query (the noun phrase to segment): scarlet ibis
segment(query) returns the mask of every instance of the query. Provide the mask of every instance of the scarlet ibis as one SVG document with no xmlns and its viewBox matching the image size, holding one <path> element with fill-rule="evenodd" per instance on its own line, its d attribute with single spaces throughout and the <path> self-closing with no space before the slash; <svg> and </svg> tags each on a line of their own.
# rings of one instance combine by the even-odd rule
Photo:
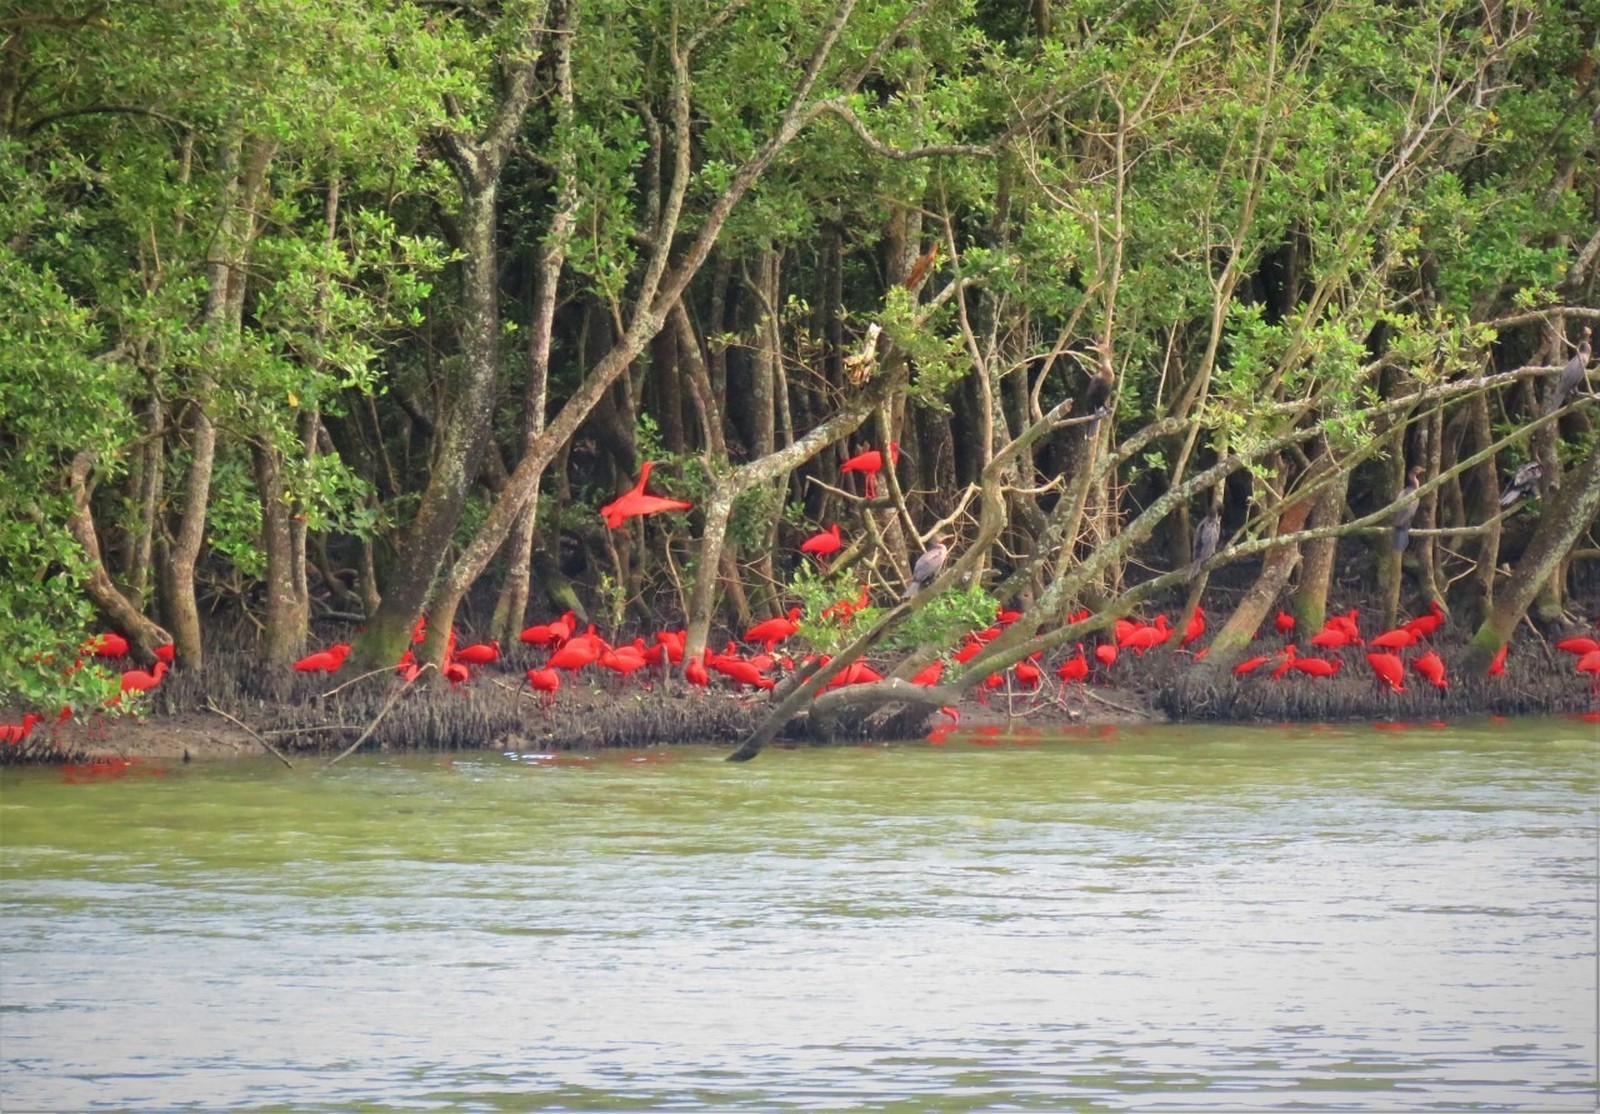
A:
<svg viewBox="0 0 1600 1114">
<path fill-rule="evenodd" d="M 1261 655 L 1246 659 L 1235 665 L 1232 670 L 1234 675 L 1242 676 L 1252 672 L 1270 660 L 1271 655 Z"/>
<path fill-rule="evenodd" d="M 1556 643 L 1556 649 L 1579 656 L 1590 653 L 1600 648 L 1600 642 L 1588 637 L 1570 637 Z"/>
<path fill-rule="evenodd" d="M 1435 651 L 1429 650 L 1411 663 L 1414 670 L 1439 689 L 1448 688 L 1448 683 L 1445 677 L 1445 667 L 1443 661 Z"/>
<path fill-rule="evenodd" d="M 983 649 L 983 643 L 976 639 L 971 639 L 952 655 L 953 659 L 960 664 L 964 664 L 969 661 Z"/>
<path fill-rule="evenodd" d="M 807 538 L 800 546 L 800 551 L 811 555 L 821 560 L 839 551 L 843 545 L 838 524 L 833 524 L 828 530 L 817 533 Z"/>
<path fill-rule="evenodd" d="M 1398 655 L 1388 652 L 1370 652 L 1365 655 L 1367 661 L 1380 681 L 1384 682 L 1395 692 L 1400 693 L 1404 691 L 1403 685 L 1404 671 L 1403 664 Z"/>
<path fill-rule="evenodd" d="M 1504 676 L 1504 665 L 1509 649 L 1509 643 L 1504 643 L 1496 653 L 1486 671 L 1486 677 Z"/>
<path fill-rule="evenodd" d="M 116 659 L 126 657 L 130 649 L 130 644 L 126 638 L 114 632 L 107 632 L 100 635 L 91 646 L 91 651 L 94 656 L 109 659 Z"/>
<path fill-rule="evenodd" d="M 940 681 L 944 667 L 943 659 L 936 659 L 911 678 L 910 684 L 922 686 L 936 686 Z"/>
<path fill-rule="evenodd" d="M 1413 466 L 1409 471 L 1407 480 L 1399 498 L 1400 505 L 1393 515 L 1392 521 L 1393 533 L 1393 548 L 1398 552 L 1404 551 L 1408 544 L 1411 526 L 1419 507 L 1415 494 L 1420 486 L 1423 470 L 1422 466 Z"/>
<path fill-rule="evenodd" d="M 599 666 L 614 671 L 625 679 L 630 678 L 632 674 L 648 665 L 644 654 L 635 646 L 623 646 L 615 649 L 610 649 L 602 652 L 598 660 Z"/>
<path fill-rule="evenodd" d="M 768 654 L 772 651 L 776 643 L 787 638 L 798 630 L 798 621 L 803 613 L 800 607 L 791 607 L 787 613 L 787 617 L 775 617 L 756 624 L 744 634 L 744 641 L 761 643 Z"/>
<path fill-rule="evenodd" d="M 170 665 L 174 662 L 175 656 L 175 645 L 171 643 L 155 646 L 152 652 L 157 659 Z"/>
<path fill-rule="evenodd" d="M 1094 653 L 1096 660 L 1100 662 L 1102 666 L 1108 669 L 1117 659 L 1119 652 L 1117 645 L 1113 643 L 1103 643 L 1096 646 Z"/>
<path fill-rule="evenodd" d="M 1590 673 L 1593 679 L 1591 687 L 1592 693 L 1600 689 L 1600 649 L 1588 653 L 1579 658 L 1575 666 L 1576 671 Z"/>
<path fill-rule="evenodd" d="M 686 644 L 687 632 L 682 630 L 674 631 L 663 630 L 656 633 L 656 640 L 664 651 L 668 663 L 676 665 L 683 661 Z"/>
<path fill-rule="evenodd" d="M 1020 684 L 1030 690 L 1037 690 L 1042 680 L 1042 672 L 1032 660 L 1024 660 L 1016 663 L 1013 670 Z"/>
<path fill-rule="evenodd" d="M 1279 680 L 1292 668 L 1298 653 L 1296 645 L 1292 643 L 1285 645 L 1282 651 L 1283 661 L 1269 674 L 1273 680 Z"/>
<path fill-rule="evenodd" d="M 1276 630 L 1280 634 L 1287 634 L 1294 630 L 1296 621 L 1294 617 L 1281 610 L 1277 614 L 1274 621 Z"/>
<path fill-rule="evenodd" d="M 903 598 L 908 599 L 936 578 L 946 561 L 949 551 L 948 545 L 953 539 L 953 535 L 939 535 L 927 550 L 919 556 L 914 565 L 911 579 L 906 588 Z"/>
<path fill-rule="evenodd" d="M 1401 625 L 1406 629 L 1410 630 L 1421 638 L 1429 638 L 1444 622 L 1445 616 L 1437 600 L 1431 600 L 1429 612 L 1414 618 Z"/>
<path fill-rule="evenodd" d="M 526 676 L 532 689 L 537 692 L 543 694 L 543 703 L 548 707 L 553 701 L 561 683 L 559 674 L 555 669 L 547 668 L 531 668 L 526 671 Z"/>
<path fill-rule="evenodd" d="M 1020 618 L 1022 613 L 1020 611 L 998 608 L 996 615 L 996 622 L 1003 628 L 1008 626 Z"/>
<path fill-rule="evenodd" d="M 1197 605 L 1195 610 L 1187 623 L 1179 645 L 1180 650 L 1204 635 L 1206 627 L 1204 609 Z"/>
<path fill-rule="evenodd" d="M 853 685 L 874 683 L 883 680 L 883 676 L 877 671 L 863 661 L 859 660 L 850 663 L 827 687 L 833 688 Z"/>
<path fill-rule="evenodd" d="M 1003 631 L 1000 626 L 994 625 L 974 632 L 969 636 L 974 640 L 981 643 L 987 643 L 1000 636 Z"/>
<path fill-rule="evenodd" d="M 168 667 L 166 663 L 158 661 L 152 671 L 130 670 L 121 674 L 120 693 L 126 693 L 131 691 L 142 692 L 147 691 L 159 684 Z"/>
<path fill-rule="evenodd" d="M 1419 639 L 1415 632 L 1404 627 L 1400 627 L 1381 633 L 1370 640 L 1371 646 L 1387 649 L 1402 649 L 1410 646 Z"/>
<path fill-rule="evenodd" d="M 1553 412 L 1560 408 L 1571 391 L 1585 380 L 1587 364 L 1592 352 L 1591 343 L 1592 330 L 1590 326 L 1584 326 L 1582 333 L 1582 339 L 1575 353 L 1564 366 L 1546 413 Z"/>
<path fill-rule="evenodd" d="M 1158 615 L 1154 625 L 1142 626 L 1130 633 L 1121 643 L 1122 648 L 1134 650 L 1137 655 L 1142 657 L 1146 651 L 1167 641 L 1173 632 L 1169 627 L 1165 613 Z"/>
<path fill-rule="evenodd" d="M 1295 669 L 1314 677 L 1331 677 L 1338 672 L 1342 662 L 1338 660 L 1331 660 L 1314 657 L 1298 657 L 1292 662 Z"/>
<path fill-rule="evenodd" d="M 1074 624 L 1086 621 L 1092 617 L 1092 612 L 1087 608 L 1080 608 L 1069 615 L 1067 619 L 1067 624 Z"/>
<path fill-rule="evenodd" d="M 930 743 L 941 744 L 946 742 L 949 731 L 959 724 L 961 712 L 956 708 L 951 706 L 941 706 L 936 712 L 949 718 L 949 724 L 934 729 L 925 737 Z"/>
<path fill-rule="evenodd" d="M 575 626 L 575 613 L 569 609 L 561 617 L 548 623 L 531 625 L 519 632 L 519 640 L 525 644 L 541 646 L 560 645 L 570 637 Z"/>
<path fill-rule="evenodd" d="M 333 646 L 326 650 L 307 655 L 293 664 L 293 669 L 298 672 L 308 673 L 321 672 L 331 674 L 337 672 L 342 666 L 350 650 L 350 645 L 341 643 Z"/>
<path fill-rule="evenodd" d="M 635 486 L 612 502 L 601 507 L 600 512 L 610 530 L 620 528 L 627 518 L 654 514 L 666 511 L 691 509 L 693 504 L 686 501 L 669 499 L 645 494 L 644 489 L 653 467 L 653 461 L 644 461 L 641 466 L 641 472 Z"/>
<path fill-rule="evenodd" d="M 691 684 L 704 689 L 709 683 L 709 676 L 702 659 L 704 655 L 702 654 L 688 661 L 684 668 L 685 679 Z"/>
<path fill-rule="evenodd" d="M 1076 655 L 1068 658 L 1057 670 L 1057 676 L 1063 683 L 1072 682 L 1083 683 L 1089 672 L 1089 665 L 1082 643 L 1076 643 Z"/>
<path fill-rule="evenodd" d="M 1310 639 L 1311 643 L 1319 648 L 1328 649 L 1336 649 L 1350 644 L 1353 640 L 1347 630 L 1340 627 L 1325 627 Z"/>
<path fill-rule="evenodd" d="M 1536 493 L 1538 482 L 1542 476 L 1542 466 L 1536 461 L 1531 460 L 1521 465 L 1514 474 L 1512 480 L 1500 497 L 1499 503 L 1500 507 L 1508 507 L 1520 499 L 1530 497 Z"/>
<path fill-rule="evenodd" d="M 498 640 L 492 640 L 489 644 L 482 643 L 469 645 L 456 651 L 454 655 L 455 660 L 463 662 L 469 665 L 486 665 L 496 660 L 499 655 L 499 645 Z"/>
<path fill-rule="evenodd" d="M 470 671 L 467 665 L 458 661 L 452 661 L 447 663 L 442 671 L 442 675 L 455 687 L 466 681 L 470 678 Z"/>
<path fill-rule="evenodd" d="M 1192 559 L 1188 574 L 1191 579 L 1197 574 L 1201 565 L 1215 554 L 1220 538 L 1220 516 L 1217 508 L 1212 508 L 1196 529 L 1192 543 Z"/>
<path fill-rule="evenodd" d="M 0 742 L 15 745 L 25 741 L 31 734 L 36 724 L 42 721 L 43 717 L 36 713 L 25 713 L 20 723 L 0 724 Z"/>
<path fill-rule="evenodd" d="M 881 451 L 873 449 L 858 454 L 846 460 L 840 467 L 841 474 L 854 472 L 861 473 L 865 480 L 865 494 L 868 499 L 875 498 L 877 493 L 876 478 L 883 465 L 883 455 Z M 890 441 L 889 448 L 891 467 L 897 465 L 900 454 L 898 442 Z"/>
<path fill-rule="evenodd" d="M 760 689 L 771 690 L 776 686 L 773 680 L 762 675 L 755 665 L 749 662 L 737 659 L 729 659 L 724 656 L 713 665 L 737 684 L 753 686 Z"/>
<path fill-rule="evenodd" d="M 1352 642 L 1359 644 L 1361 637 L 1359 627 L 1359 610 L 1353 607 L 1348 612 L 1332 615 L 1326 621 L 1324 626 L 1343 630 L 1349 635 Z"/>
<path fill-rule="evenodd" d="M 854 600 L 846 599 L 837 601 L 826 608 L 821 613 L 823 618 L 836 618 L 842 622 L 849 619 L 854 613 L 868 606 L 870 602 L 869 590 L 866 585 L 859 585 L 859 595 Z"/>
<path fill-rule="evenodd" d="M 596 662 L 603 651 L 601 647 L 593 642 L 573 639 L 552 654 L 546 663 L 547 667 L 575 672 Z"/>
</svg>

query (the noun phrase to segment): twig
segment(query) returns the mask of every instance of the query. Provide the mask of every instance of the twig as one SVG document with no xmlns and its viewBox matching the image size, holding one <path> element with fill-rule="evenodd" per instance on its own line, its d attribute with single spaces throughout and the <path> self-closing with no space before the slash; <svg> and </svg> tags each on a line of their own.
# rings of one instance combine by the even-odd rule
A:
<svg viewBox="0 0 1600 1114">
<path fill-rule="evenodd" d="M 402 694 L 411 688 L 416 679 L 411 678 L 393 691 L 383 707 L 362 733 L 343 751 L 328 762 L 322 769 L 328 768 L 347 757 L 359 748 L 371 735 L 378 725 L 392 708 Z M 418 674 L 432 667 L 431 662 L 422 667 Z"/>
<path fill-rule="evenodd" d="M 267 750 L 287 767 L 293 769 L 293 763 L 261 734 L 234 716 L 224 711 L 208 700 L 206 705 L 207 709 L 229 720 L 244 730 L 264 746 Z"/>
<path fill-rule="evenodd" d="M 1083 690 L 1084 695 L 1110 707 L 1141 718 L 1147 718 L 1148 714 L 1146 711 L 1125 705 L 1095 692 L 1084 685 Z"/>
<path fill-rule="evenodd" d="M 392 667 L 381 667 L 381 668 L 356 676 L 343 684 L 321 695 L 322 699 L 330 698 L 347 688 L 371 677 L 390 672 Z M 422 668 L 431 668 L 430 663 Z"/>
</svg>

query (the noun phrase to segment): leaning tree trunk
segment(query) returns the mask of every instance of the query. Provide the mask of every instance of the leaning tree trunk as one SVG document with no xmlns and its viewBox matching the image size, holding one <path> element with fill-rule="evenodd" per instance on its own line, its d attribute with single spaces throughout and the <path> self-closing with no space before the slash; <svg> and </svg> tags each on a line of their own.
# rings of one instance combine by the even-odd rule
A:
<svg viewBox="0 0 1600 1114">
<path fill-rule="evenodd" d="M 1247 647 L 1285 587 L 1301 555 L 1299 545 L 1286 544 L 1270 550 L 1263 560 L 1261 573 L 1211 642 L 1205 666 L 1215 671 L 1232 665 Z M 1307 497 L 1298 501 L 1283 511 L 1278 518 L 1275 534 L 1282 535 L 1297 532 L 1303 528 L 1316 501 Z"/>
<path fill-rule="evenodd" d="M 85 590 L 90 599 L 116 626 L 127 634 L 140 649 L 145 660 L 154 661 L 152 650 L 168 641 L 166 632 L 146 616 L 139 606 L 124 595 L 115 587 L 105 567 L 94 521 L 89 507 L 88 476 L 93 467 L 94 454 L 83 450 L 74 459 L 69 476 L 73 508 L 67 523 L 69 531 L 82 549 L 88 568 Z"/>
<path fill-rule="evenodd" d="M 1487 667 L 1494 654 L 1509 640 L 1515 628 L 1554 573 L 1561 568 L 1574 542 L 1593 522 L 1600 507 L 1600 445 L 1593 446 L 1583 460 L 1562 478 L 1561 488 L 1549 504 L 1505 588 L 1496 599 L 1488 618 L 1473 636 L 1462 662 L 1463 672 L 1477 674 Z"/>
<path fill-rule="evenodd" d="M 1326 620 L 1328 596 L 1336 564 L 1338 537 L 1318 537 L 1305 543 L 1299 583 L 1293 598 L 1293 609 L 1298 630 L 1310 632 L 1320 629 Z M 1314 528 L 1338 526 L 1343 518 L 1350 474 L 1342 470 L 1330 483 L 1318 500 L 1310 516 L 1310 525 Z"/>
</svg>

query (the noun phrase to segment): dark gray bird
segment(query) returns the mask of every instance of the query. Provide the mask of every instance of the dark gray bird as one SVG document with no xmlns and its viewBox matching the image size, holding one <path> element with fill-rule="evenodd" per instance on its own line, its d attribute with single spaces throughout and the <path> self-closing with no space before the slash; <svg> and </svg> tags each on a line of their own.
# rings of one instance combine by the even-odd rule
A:
<svg viewBox="0 0 1600 1114">
<path fill-rule="evenodd" d="M 1423 470 L 1422 466 L 1413 466 L 1409 472 L 1407 481 L 1401 493 L 1399 507 L 1395 512 L 1392 519 L 1394 535 L 1393 541 L 1395 550 L 1400 553 L 1407 548 L 1412 523 L 1418 510 L 1419 502 L 1414 496 L 1420 486 Z"/>
<path fill-rule="evenodd" d="M 1510 484 L 1504 491 L 1499 501 L 1499 506 L 1508 507 L 1520 499 L 1531 497 L 1536 494 L 1538 482 L 1542 475 L 1542 466 L 1536 461 L 1530 460 L 1519 467 L 1514 474 Z"/>
<path fill-rule="evenodd" d="M 1575 353 L 1564 366 L 1547 411 L 1552 412 L 1560 408 L 1570 393 L 1585 381 L 1586 369 L 1592 350 L 1591 343 L 1592 327 L 1585 326 L 1582 333 L 1582 339 Z"/>
<path fill-rule="evenodd" d="M 903 598 L 909 599 L 918 591 L 929 584 L 940 572 L 949 554 L 948 543 L 953 540 L 953 535 L 941 535 L 935 539 L 933 544 L 918 558 L 914 565 L 911 580 L 907 587 Z"/>
<path fill-rule="evenodd" d="M 1218 509 L 1213 507 L 1196 529 L 1192 541 L 1192 560 L 1188 575 L 1192 578 L 1197 574 L 1200 566 L 1214 555 L 1220 540 L 1220 517 Z"/>
<path fill-rule="evenodd" d="M 1090 434 L 1096 431 L 1100 419 L 1109 413 L 1108 401 L 1115 385 L 1115 375 L 1110 346 L 1105 343 L 1098 343 L 1095 347 L 1098 357 L 1098 368 L 1090 379 L 1084 395 L 1085 412 L 1094 414 L 1094 420 L 1089 423 L 1087 429 Z"/>
</svg>

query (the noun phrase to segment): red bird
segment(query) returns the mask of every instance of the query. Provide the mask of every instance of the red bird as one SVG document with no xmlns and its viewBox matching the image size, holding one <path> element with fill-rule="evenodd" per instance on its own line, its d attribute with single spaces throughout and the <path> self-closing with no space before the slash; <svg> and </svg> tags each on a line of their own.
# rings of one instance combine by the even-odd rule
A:
<svg viewBox="0 0 1600 1114">
<path fill-rule="evenodd" d="M 844 462 L 839 469 L 841 473 L 859 472 L 865 476 L 865 490 L 866 498 L 871 499 L 876 497 L 876 478 L 882 467 L 883 455 L 881 451 L 874 449 L 857 454 Z M 889 450 L 891 466 L 897 465 L 900 453 L 898 443 L 890 441 Z"/>
<path fill-rule="evenodd" d="M 1360 634 L 1358 622 L 1358 609 L 1352 608 L 1347 612 L 1330 616 L 1325 623 L 1325 627 L 1332 627 L 1344 630 L 1348 633 L 1352 641 L 1359 643 L 1360 639 Z"/>
<path fill-rule="evenodd" d="M 686 630 L 672 631 L 663 630 L 656 633 L 656 641 L 663 649 L 668 663 L 676 665 L 682 663 L 686 645 Z"/>
<path fill-rule="evenodd" d="M 598 661 L 602 651 L 599 646 L 587 641 L 581 642 L 577 639 L 573 639 L 550 656 L 546 664 L 550 668 L 575 672 Z"/>
<path fill-rule="evenodd" d="M 1111 643 L 1104 643 L 1096 646 L 1094 653 L 1095 658 L 1107 669 L 1116 661 L 1119 653 L 1118 647 Z"/>
<path fill-rule="evenodd" d="M 1589 672 L 1594 680 L 1591 687 L 1592 694 L 1600 689 L 1600 648 L 1582 656 L 1577 662 L 1575 667 L 1577 672 Z"/>
<path fill-rule="evenodd" d="M 174 662 L 175 656 L 175 645 L 171 643 L 155 646 L 152 652 L 157 659 L 170 665 Z"/>
<path fill-rule="evenodd" d="M 529 626 L 519 633 L 519 641 L 529 645 L 545 646 L 552 645 L 560 646 L 570 637 L 575 626 L 575 613 L 569 609 L 559 618 L 548 623 Z"/>
<path fill-rule="evenodd" d="M 1324 649 L 1336 649 L 1347 645 L 1354 641 L 1348 631 L 1342 627 L 1326 626 L 1310 639 L 1312 644 Z"/>
<path fill-rule="evenodd" d="M 610 530 L 620 528 L 628 517 L 649 515 L 666 511 L 691 509 L 693 504 L 687 501 L 669 499 L 662 497 L 646 495 L 644 489 L 653 467 L 653 461 L 644 461 L 641 467 L 641 472 L 635 486 L 612 502 L 601 507 L 600 512 Z"/>
<path fill-rule="evenodd" d="M 922 686 L 934 686 L 939 684 L 944 667 L 944 661 L 936 659 L 911 678 L 910 684 Z"/>
<path fill-rule="evenodd" d="M 623 646 L 616 649 L 603 651 L 598 660 L 600 667 L 612 670 L 627 680 L 635 672 L 648 664 L 644 654 L 635 646 Z"/>
<path fill-rule="evenodd" d="M 467 665 L 456 661 L 450 661 L 442 671 L 442 675 L 451 682 L 453 687 L 458 686 L 470 678 L 470 671 Z"/>
<path fill-rule="evenodd" d="M 1283 660 L 1271 673 L 1271 679 L 1276 680 L 1281 679 L 1293 666 L 1298 653 L 1296 645 L 1292 643 L 1285 646 L 1282 652 Z"/>
<path fill-rule="evenodd" d="M 806 539 L 800 546 L 800 551 L 812 555 L 820 560 L 839 551 L 843 545 L 840 535 L 840 527 L 834 523 L 827 531 L 817 533 Z"/>
<path fill-rule="evenodd" d="M 860 659 L 851 663 L 829 684 L 828 688 L 844 687 L 857 684 L 868 684 L 883 680 L 883 676 Z"/>
<path fill-rule="evenodd" d="M 1308 675 L 1318 677 L 1331 677 L 1337 673 L 1342 663 L 1337 660 L 1331 660 L 1314 657 L 1297 657 L 1293 662 L 1294 668 Z"/>
<path fill-rule="evenodd" d="M 1042 680 L 1041 670 L 1032 661 L 1024 660 L 1016 663 L 1013 670 L 1020 684 L 1031 690 L 1037 690 Z"/>
<path fill-rule="evenodd" d="M 1288 634 L 1294 630 L 1296 621 L 1294 617 L 1281 610 L 1277 614 L 1274 621 L 1276 630 L 1280 634 Z"/>
<path fill-rule="evenodd" d="M 144 692 L 159 684 L 168 667 L 166 663 L 158 661 L 152 671 L 132 670 L 124 672 L 121 676 L 119 695 L 131 691 Z"/>
<path fill-rule="evenodd" d="M 1403 625 L 1404 628 L 1412 631 L 1421 638 L 1429 638 L 1438 628 L 1444 622 L 1445 616 L 1441 609 L 1437 600 L 1431 600 L 1429 613 L 1413 618 Z"/>
<path fill-rule="evenodd" d="M 1437 688 L 1442 689 L 1449 687 L 1445 676 L 1445 667 L 1443 661 L 1435 651 L 1430 650 L 1411 663 L 1414 670 L 1425 678 Z"/>
<path fill-rule="evenodd" d="M 1180 641 L 1179 648 L 1182 649 L 1203 635 L 1206 628 L 1204 609 L 1197 605 L 1193 614 L 1186 625 L 1184 633 Z"/>
<path fill-rule="evenodd" d="M 798 630 L 798 621 L 803 613 L 799 607 L 791 607 L 787 613 L 787 617 L 778 617 L 766 620 L 749 629 L 744 636 L 744 641 L 761 643 L 766 652 L 770 653 L 777 642 L 784 640 Z"/>
<path fill-rule="evenodd" d="M 1411 646 L 1418 638 L 1416 633 L 1403 627 L 1384 632 L 1371 640 L 1370 645 L 1386 649 L 1401 649 Z"/>
<path fill-rule="evenodd" d="M 1509 643 L 1504 643 L 1495 655 L 1487 669 L 1486 677 L 1504 676 L 1504 665 L 1509 649 Z"/>
<path fill-rule="evenodd" d="M 1559 641 L 1556 645 L 1556 649 L 1573 654 L 1580 657 L 1600 649 L 1600 642 L 1588 637 L 1572 637 Z"/>
<path fill-rule="evenodd" d="M 25 713 L 20 723 L 0 724 L 0 742 L 15 745 L 25 741 L 31 734 L 36 724 L 42 721 L 43 717 L 35 713 Z"/>
<path fill-rule="evenodd" d="M 737 684 L 753 686 L 760 689 L 771 690 L 776 686 L 774 681 L 762 675 L 759 669 L 753 664 L 747 661 L 722 657 L 715 662 L 713 667 L 731 679 Z"/>
<path fill-rule="evenodd" d="M 1385 652 L 1375 652 L 1365 654 L 1367 661 L 1380 681 L 1384 682 L 1396 693 L 1404 692 L 1403 684 L 1404 672 L 1403 663 L 1397 654 Z"/>
<path fill-rule="evenodd" d="M 130 645 L 127 639 L 119 634 L 112 632 L 107 632 L 99 636 L 90 647 L 92 654 L 97 657 L 109 659 L 116 659 L 126 657 L 130 649 Z"/>
<path fill-rule="evenodd" d="M 549 668 L 530 668 L 525 672 L 530 685 L 534 691 L 543 694 L 543 704 L 547 707 L 551 705 L 560 687 L 560 676 L 556 670 Z"/>
<path fill-rule="evenodd" d="M 1158 614 L 1155 624 L 1147 626 L 1141 626 L 1127 635 L 1120 643 L 1120 647 L 1134 650 L 1138 656 L 1142 656 L 1148 650 L 1167 641 L 1172 633 L 1165 614 Z"/>
<path fill-rule="evenodd" d="M 984 643 L 975 639 L 971 639 L 952 655 L 953 659 L 958 663 L 965 664 L 982 651 Z"/>
<path fill-rule="evenodd" d="M 1262 655 L 1243 660 L 1232 668 L 1233 675 L 1243 676 L 1252 672 L 1270 660 L 1270 655 Z"/>
<path fill-rule="evenodd" d="M 305 673 L 324 672 L 330 674 L 337 672 L 342 666 L 350 650 L 349 644 L 339 643 L 326 650 L 310 654 L 292 664 L 295 671 Z"/>
<path fill-rule="evenodd" d="M 709 676 L 706 668 L 702 660 L 703 654 L 687 662 L 684 669 L 685 679 L 691 684 L 704 689 L 709 683 Z"/>
<path fill-rule="evenodd" d="M 1067 659 L 1056 671 L 1058 677 L 1062 683 L 1070 682 L 1083 683 L 1089 672 L 1089 665 L 1082 643 L 1076 643 L 1076 655 Z"/>
<path fill-rule="evenodd" d="M 486 665 L 496 660 L 499 655 L 499 645 L 498 640 L 493 640 L 487 644 L 472 644 L 457 650 L 453 656 L 455 660 L 471 665 Z"/>
</svg>

